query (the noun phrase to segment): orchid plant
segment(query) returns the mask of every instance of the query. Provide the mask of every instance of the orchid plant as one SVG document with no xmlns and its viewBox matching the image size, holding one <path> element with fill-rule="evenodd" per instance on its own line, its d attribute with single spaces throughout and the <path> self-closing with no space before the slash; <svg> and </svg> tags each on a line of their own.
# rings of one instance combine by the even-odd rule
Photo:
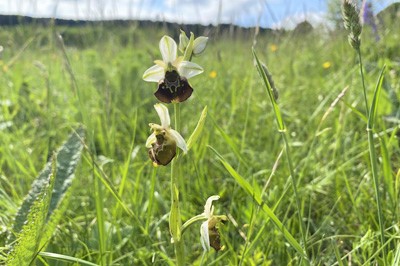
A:
<svg viewBox="0 0 400 266">
<path fill-rule="evenodd" d="M 202 223 L 200 231 L 201 237 L 201 243 L 205 252 L 209 251 L 211 246 L 217 251 L 221 249 L 221 243 L 218 228 L 221 223 L 227 220 L 225 216 L 217 216 L 213 215 L 214 209 L 212 202 L 219 199 L 219 196 L 211 196 L 207 201 L 203 213 L 190 219 L 183 225 L 181 220 L 179 202 L 179 173 L 178 169 L 179 165 L 176 159 L 178 151 L 177 147 L 182 150 L 185 155 L 188 151 L 188 147 L 184 139 L 179 132 L 179 125 L 180 109 L 177 103 L 185 101 L 192 95 L 193 89 L 187 80 L 203 72 L 203 68 L 195 63 L 191 62 L 193 56 L 198 56 L 205 50 L 208 39 L 207 37 L 201 36 L 195 39 L 192 32 L 189 37 L 181 30 L 179 46 L 170 36 L 163 36 L 159 43 L 162 60 L 154 60 L 155 64 L 144 72 L 143 79 L 148 82 L 158 82 L 157 90 L 154 94 L 157 99 L 164 103 L 174 103 L 175 130 L 171 128 L 171 121 L 167 106 L 160 103 L 153 105 L 161 121 L 161 125 L 152 123 L 148 124 L 153 131 L 146 141 L 146 146 L 149 150 L 148 153 L 151 160 L 155 166 L 161 165 L 165 166 L 171 163 L 171 207 L 169 223 L 172 243 L 174 244 L 176 257 L 177 261 L 177 265 L 184 265 L 184 247 L 182 237 L 183 231 L 194 222 L 202 220 L 207 220 Z M 178 57 L 178 49 L 183 54 Z M 196 135 L 195 132 L 191 136 Z"/>
</svg>

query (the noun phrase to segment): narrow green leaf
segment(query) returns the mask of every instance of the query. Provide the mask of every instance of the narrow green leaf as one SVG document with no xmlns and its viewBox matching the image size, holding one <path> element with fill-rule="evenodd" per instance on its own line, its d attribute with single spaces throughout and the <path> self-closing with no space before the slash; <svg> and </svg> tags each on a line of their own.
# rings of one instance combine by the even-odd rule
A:
<svg viewBox="0 0 400 266">
<path fill-rule="evenodd" d="M 373 97 L 370 109 L 368 120 L 367 128 L 371 131 L 374 127 L 374 123 L 378 105 L 379 100 L 382 87 L 383 80 L 386 67 L 386 64 L 382 69 L 377 83 L 375 88 Z"/>
<path fill-rule="evenodd" d="M 385 189 L 387 190 L 392 202 L 395 202 L 396 198 L 396 194 L 395 194 L 393 177 L 392 173 L 392 169 L 394 169 L 394 166 L 393 168 L 391 162 L 391 158 L 387 145 L 386 139 L 387 138 L 383 137 L 379 139 L 380 141 L 380 147 L 382 160 L 381 158 L 382 165 L 381 168 L 382 169 L 383 179 L 385 183 Z"/>
<path fill-rule="evenodd" d="M 242 163 L 246 166 L 248 165 L 248 164 L 243 157 L 242 154 L 235 143 L 229 135 L 214 121 L 214 124 L 217 130 L 218 130 L 222 137 L 229 146 L 240 161 Z"/>
<path fill-rule="evenodd" d="M 249 182 L 233 169 L 233 168 L 214 148 L 210 147 L 217 156 L 219 160 L 230 174 L 243 189 L 252 197 L 263 210 L 272 221 L 283 234 L 286 239 L 294 249 L 306 259 L 307 259 L 306 253 L 304 251 L 301 245 L 297 241 L 290 233 L 281 222 L 274 213 L 262 200 L 260 194 L 253 190 L 253 189 Z"/>
<path fill-rule="evenodd" d="M 331 245 L 334 250 L 335 255 L 337 262 L 339 266 L 344 266 L 344 265 L 340 256 L 340 254 L 337 243 L 336 244 L 334 240 L 332 240 L 331 243 Z"/>
<path fill-rule="evenodd" d="M 51 259 L 58 261 L 73 262 L 78 264 L 79 265 L 85 265 L 94 266 L 98 266 L 98 264 L 92 263 L 85 260 L 69 256 L 65 255 L 48 252 L 40 252 L 39 255 L 46 258 Z"/>
<path fill-rule="evenodd" d="M 285 131 L 285 127 L 281 113 L 279 106 L 278 106 L 273 93 L 273 88 L 272 88 L 265 72 L 262 65 L 257 56 L 254 48 L 252 48 L 252 50 L 253 56 L 256 62 L 256 67 L 263 81 L 269 97 L 272 104 L 275 115 L 278 128 L 279 131 Z"/>
<path fill-rule="evenodd" d="M 400 263 L 400 246 L 398 245 L 396 249 L 396 250 L 393 260 L 392 265 L 399 265 Z"/>
<path fill-rule="evenodd" d="M 202 112 L 198 122 L 195 129 L 189 138 L 189 139 L 187 143 L 187 149 L 190 150 L 193 145 L 198 139 L 203 129 L 205 121 L 207 114 L 207 106 L 205 106 Z"/>
</svg>

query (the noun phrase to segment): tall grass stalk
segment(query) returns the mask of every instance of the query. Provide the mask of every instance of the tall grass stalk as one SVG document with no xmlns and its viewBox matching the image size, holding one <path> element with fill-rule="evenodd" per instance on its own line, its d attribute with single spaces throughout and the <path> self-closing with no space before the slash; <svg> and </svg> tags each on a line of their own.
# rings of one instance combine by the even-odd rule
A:
<svg viewBox="0 0 400 266">
<path fill-rule="evenodd" d="M 295 198 L 296 205 L 298 218 L 299 228 L 303 243 L 304 253 L 307 254 L 307 242 L 305 225 L 302 218 L 302 210 L 299 196 L 297 186 L 297 177 L 293 166 L 289 144 L 287 135 L 287 131 L 278 105 L 275 99 L 274 92 L 275 88 L 272 88 L 265 69 L 259 60 L 257 56 L 254 47 L 252 50 L 253 56 L 256 62 L 256 66 L 267 90 L 268 95 L 273 107 L 274 113 L 278 128 L 278 132 L 281 134 L 285 149 L 285 154 L 288 162 L 289 172 L 290 170 L 291 181 Z M 306 264 L 309 264 L 307 260 Z"/>
<path fill-rule="evenodd" d="M 379 226 L 380 230 L 380 238 L 382 250 L 384 265 L 387 265 L 386 249 L 384 246 L 386 241 L 384 233 L 385 231 L 385 222 L 382 210 L 382 205 L 381 194 L 379 188 L 380 182 L 378 172 L 378 165 L 376 151 L 375 149 L 373 132 L 374 128 L 376 111 L 378 104 L 379 97 L 382 86 L 382 83 L 385 70 L 385 67 L 383 67 L 375 89 L 373 100 L 369 112 L 367 107 L 366 111 L 368 115 L 367 129 L 368 141 L 370 160 L 376 198 L 378 217 Z M 364 95 L 366 95 L 366 89 L 364 83 L 364 78 L 362 74 L 361 76 L 363 85 Z M 359 61 L 361 74 L 363 72 L 362 67 L 362 61 Z M 358 50 L 359 58 L 361 58 L 361 54 L 359 48 Z"/>
<path fill-rule="evenodd" d="M 382 70 L 379 77 L 378 82 L 375 88 L 373 99 L 371 106 L 368 104 L 367 93 L 363 69 L 362 57 L 360 47 L 361 46 L 355 47 L 358 58 L 360 71 L 360 75 L 365 105 L 365 112 L 368 118 L 366 132 L 367 130 L 369 155 L 370 159 L 373 180 L 376 200 L 377 208 L 378 220 L 380 232 L 380 240 L 382 249 L 382 253 L 384 265 L 387 265 L 387 260 L 385 244 L 385 222 L 382 210 L 382 203 L 381 194 L 379 190 L 380 182 L 378 172 L 378 165 L 376 151 L 375 149 L 373 132 L 374 128 L 376 111 L 378 104 L 379 97 L 382 86 L 383 77 L 385 69 L 384 66 Z"/>
<path fill-rule="evenodd" d="M 377 208 L 380 233 L 380 238 L 384 265 L 387 265 L 387 260 L 385 244 L 384 225 L 384 217 L 382 211 L 382 202 L 379 187 L 380 182 L 378 174 L 378 165 L 374 142 L 373 130 L 376 111 L 378 104 L 379 97 L 382 86 L 383 75 L 385 68 L 383 68 L 374 92 L 373 100 L 371 106 L 368 105 L 367 92 L 365 84 L 361 51 L 361 37 L 362 26 L 360 20 L 359 13 L 355 5 L 352 0 L 343 0 L 342 5 L 342 11 L 344 24 L 345 28 L 349 31 L 348 38 L 350 46 L 356 51 L 358 57 L 362 87 L 365 105 L 365 112 L 368 120 L 367 125 L 368 147 L 369 151 L 372 174 L 374 185 Z"/>
<path fill-rule="evenodd" d="M 63 39 L 61 35 L 57 34 L 55 37 L 62 54 L 65 63 L 65 67 L 70 77 L 72 90 L 73 90 L 77 99 L 79 107 L 80 112 L 79 113 L 81 121 L 88 129 L 87 132 L 88 137 L 87 138 L 89 145 L 89 150 L 91 161 L 93 183 L 94 189 L 96 214 L 97 222 L 97 226 L 99 237 L 98 243 L 99 249 L 99 255 L 102 266 L 107 264 L 106 247 L 106 232 L 103 196 L 104 191 L 101 185 L 101 180 L 97 179 L 95 174 L 96 168 L 95 159 L 96 155 L 95 152 L 96 150 L 94 140 L 94 128 L 93 121 L 90 116 L 90 112 L 89 111 L 84 103 L 85 99 L 79 86 L 69 58 L 65 47 Z"/>
</svg>

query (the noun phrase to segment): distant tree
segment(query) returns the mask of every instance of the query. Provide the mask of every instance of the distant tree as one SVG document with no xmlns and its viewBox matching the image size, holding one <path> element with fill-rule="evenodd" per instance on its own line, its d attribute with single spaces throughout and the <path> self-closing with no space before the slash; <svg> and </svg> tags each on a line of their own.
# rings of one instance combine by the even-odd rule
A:
<svg viewBox="0 0 400 266">
<path fill-rule="evenodd" d="M 313 28 L 312 24 L 306 20 L 302 22 L 298 24 L 297 24 L 293 32 L 296 34 L 302 35 L 307 34 L 311 32 L 312 32 Z"/>
</svg>

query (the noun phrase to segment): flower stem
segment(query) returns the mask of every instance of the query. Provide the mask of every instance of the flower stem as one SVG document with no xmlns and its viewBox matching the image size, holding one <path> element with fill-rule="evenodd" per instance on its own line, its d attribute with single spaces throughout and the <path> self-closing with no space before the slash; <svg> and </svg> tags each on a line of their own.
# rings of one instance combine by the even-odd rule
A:
<svg viewBox="0 0 400 266">
<path fill-rule="evenodd" d="M 178 165 L 177 160 L 179 153 L 179 148 L 177 151 L 177 156 L 172 160 L 171 165 L 171 200 L 170 225 L 170 230 L 172 238 L 175 248 L 176 261 L 178 266 L 184 265 L 184 248 L 183 241 L 181 237 L 181 223 L 182 223 L 180 215 L 179 198 L 179 190 L 178 186 L 179 182 L 179 163 Z M 174 114 L 175 130 L 179 131 L 180 115 L 180 108 L 179 104 L 174 104 Z"/>
</svg>

